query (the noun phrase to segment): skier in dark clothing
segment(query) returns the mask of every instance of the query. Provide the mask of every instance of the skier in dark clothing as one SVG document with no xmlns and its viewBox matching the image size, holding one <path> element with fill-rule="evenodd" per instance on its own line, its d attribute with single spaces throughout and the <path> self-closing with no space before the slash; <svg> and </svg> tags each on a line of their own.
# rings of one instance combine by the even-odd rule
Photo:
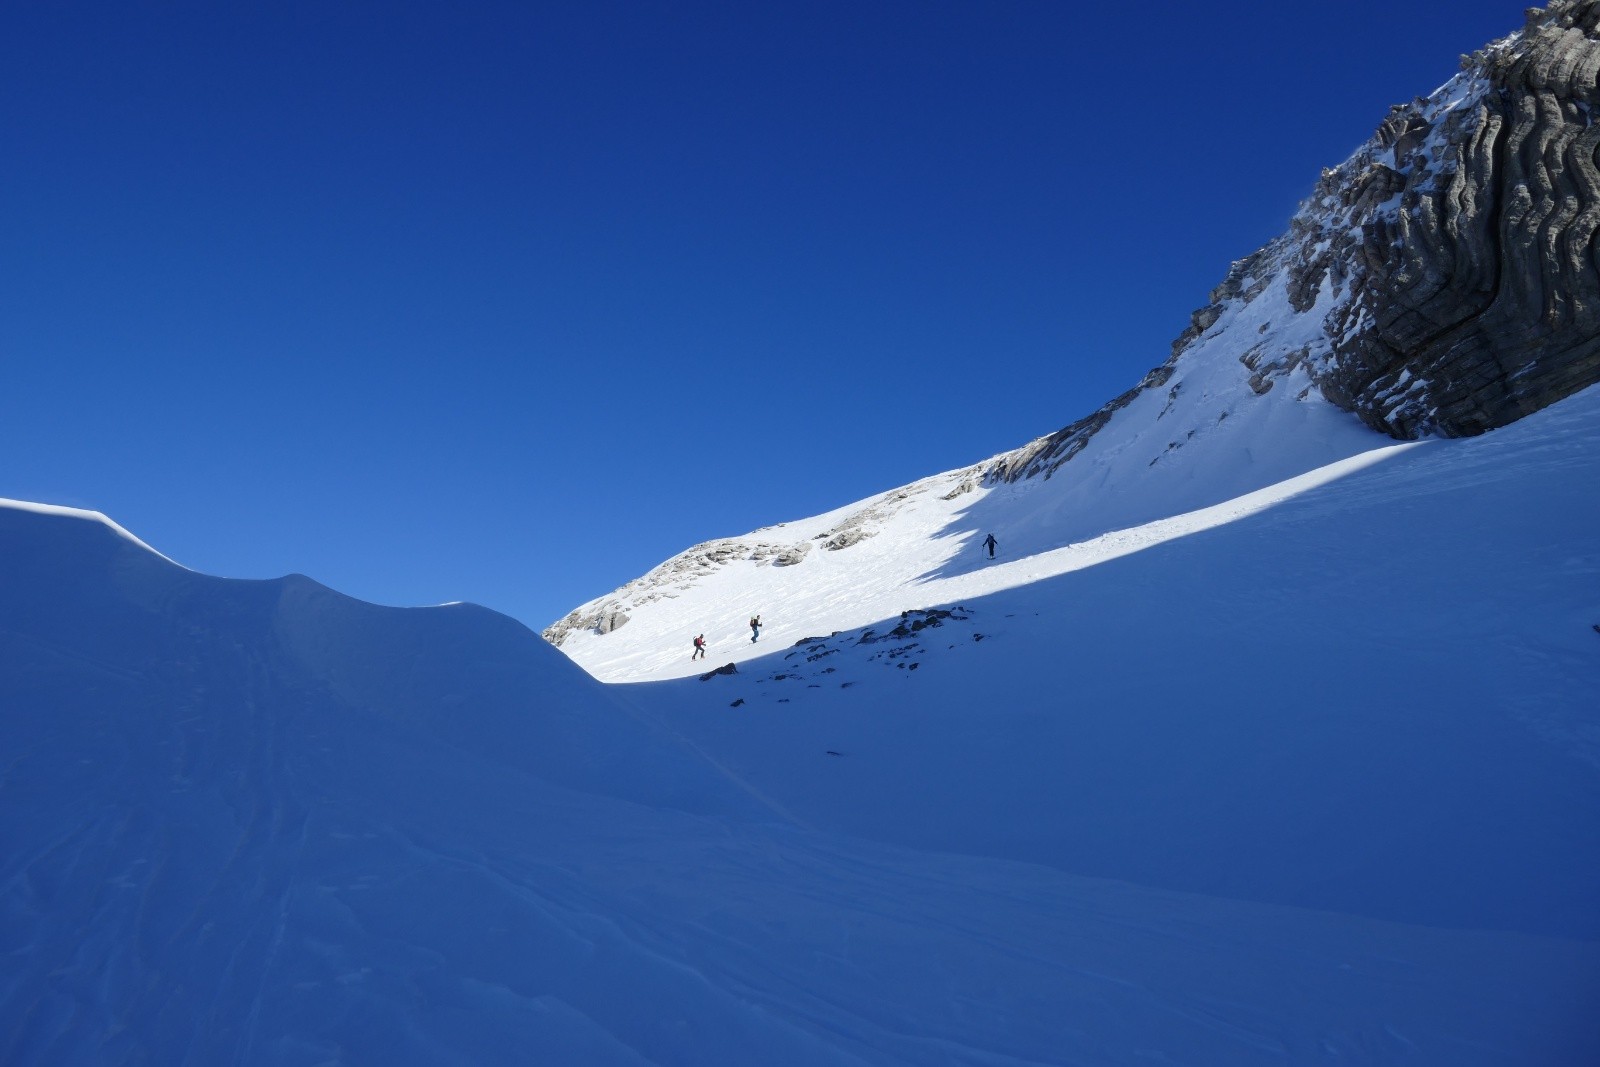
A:
<svg viewBox="0 0 1600 1067">
<path fill-rule="evenodd" d="M 981 544 L 988 549 L 989 558 L 994 559 L 997 543 L 991 532 Z"/>
<path fill-rule="evenodd" d="M 756 643 L 759 633 L 761 624 L 760 615 L 752 616 L 749 624 L 752 631 L 752 643 Z"/>
<path fill-rule="evenodd" d="M 695 650 L 691 657 L 692 660 L 698 658 L 704 658 L 706 650 L 706 645 L 703 634 L 696 636 L 693 641 L 694 648 Z"/>
</svg>

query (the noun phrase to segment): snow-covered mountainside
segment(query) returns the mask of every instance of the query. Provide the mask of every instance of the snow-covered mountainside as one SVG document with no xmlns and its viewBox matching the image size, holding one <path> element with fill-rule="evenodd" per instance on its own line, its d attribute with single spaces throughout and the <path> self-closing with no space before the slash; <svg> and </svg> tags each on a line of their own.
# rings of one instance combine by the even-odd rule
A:
<svg viewBox="0 0 1600 1067">
<path fill-rule="evenodd" d="M 1429 97 L 1394 109 L 1367 144 L 1323 176 L 1282 237 L 1237 263 L 1175 343 L 1171 358 L 1101 410 L 1009 453 L 818 516 L 692 547 L 634 582 L 583 605 L 545 630 L 546 637 L 603 680 L 632 680 L 684 673 L 689 639 L 699 631 L 725 647 L 755 612 L 788 629 L 858 626 L 913 606 L 944 603 L 989 587 L 983 579 L 948 582 L 967 569 L 977 540 L 993 532 L 1010 562 L 1075 545 L 1081 558 L 1151 534 L 1120 532 L 1185 515 L 1299 478 L 1330 476 L 1361 455 L 1382 456 L 1394 437 L 1471 435 L 1512 421 L 1600 380 L 1600 277 L 1594 239 L 1600 228 L 1599 126 L 1589 120 L 1600 99 L 1600 2 L 1586 0 L 1530 9 L 1524 29 L 1463 60 L 1461 73 Z M 1005 569 L 993 579 L 1004 586 L 1053 571 Z"/>
<path fill-rule="evenodd" d="M 398 610 L 356 602 L 303 577 L 236 582 L 187 571 L 98 514 L 0 500 L 0 1064 L 42 1064 L 1567 1064 L 1600 1063 L 1600 386 L 1586 386 L 1588 274 L 1528 296 L 1592 234 L 1589 169 L 1549 167 L 1596 142 L 1547 133 L 1589 121 L 1567 90 L 1594 83 L 1596 3 L 1559 3 L 1468 63 L 1462 77 L 1393 120 L 1306 205 L 1290 234 L 1239 265 L 1160 369 L 1094 415 L 1010 453 L 820 515 L 697 547 L 552 627 L 545 639 L 473 605 Z M 1498 248 L 1492 298 L 1452 325 L 1435 312 L 1474 306 L 1476 249 Z M 1493 234 L 1445 261 L 1433 255 L 1492 199 Z M 1538 223 L 1528 212 L 1568 180 L 1580 189 Z"/>
<path fill-rule="evenodd" d="M 1595 237 L 1600 230 L 1600 128 L 1591 119 L 1600 101 L 1600 4 L 1592 0 L 1558 0 L 1546 9 L 1528 8 L 1524 29 L 1465 57 L 1459 75 L 1429 97 L 1392 107 L 1372 139 L 1341 165 L 1326 171 L 1281 238 L 1236 264 L 1174 348 L 1226 328 L 1227 316 L 1282 278 L 1293 314 L 1314 319 L 1318 329 L 1303 348 L 1266 336 L 1235 354 L 1260 390 L 1302 362 L 1324 395 L 1382 432 L 1406 439 L 1428 434 L 1463 437 L 1498 427 L 1600 381 L 1600 285 Z"/>
<path fill-rule="evenodd" d="M 1477 439 L 1403 445 L 1223 508 L 1225 523 L 1191 517 L 1032 580 L 855 631 L 791 636 L 775 625 L 731 675 L 602 687 L 514 622 L 478 608 L 388 609 L 350 601 L 305 579 L 234 582 L 183 571 L 92 514 L 0 505 L 0 1060 L 8 1064 L 695 1064 L 1346 1063 L 1567 1064 L 1600 1060 L 1600 740 L 1600 541 L 1600 390 L 1592 390 Z"/>
<path fill-rule="evenodd" d="M 1227 364 L 1197 360 L 1166 390 L 1144 390 L 1115 412 L 1083 451 L 1055 475 L 1008 480 L 999 474 L 1026 453 L 1000 457 L 989 464 L 939 475 L 829 513 L 694 547 L 612 594 L 584 606 L 545 633 L 581 666 L 605 681 L 630 681 L 693 674 L 689 640 L 702 631 L 722 660 L 753 654 L 747 622 L 760 613 L 769 642 L 860 626 L 901 613 L 1025 584 L 1236 516 L 1402 449 L 1310 392 L 1278 391 L 1257 398 Z M 979 542 L 991 531 L 1000 543 L 996 562 L 986 560 Z"/>
<path fill-rule="evenodd" d="M 1279 386 L 1258 394 L 1237 358 L 1238 338 L 1269 338 L 1298 347 L 1310 344 L 1318 327 L 1310 317 L 1291 314 L 1280 278 L 1277 289 L 1260 294 L 1134 390 L 1081 424 L 974 467 L 938 475 L 828 513 L 693 547 L 633 582 L 572 612 L 544 635 L 602 681 L 636 680 L 688 673 L 688 640 L 701 631 L 720 649 L 736 643 L 751 615 L 762 614 L 772 636 L 859 626 L 912 607 L 930 606 L 1037 579 L 1159 535 L 1133 529 L 1235 500 L 1301 478 L 1327 477 L 1395 445 L 1323 399 L 1302 365 L 1283 370 Z M 1000 564 L 977 576 L 980 540 L 991 531 L 1000 542 Z"/>
<path fill-rule="evenodd" d="M 754 645 L 735 636 L 694 667 L 708 677 L 613 687 L 805 825 L 935 851 L 994 856 L 1171 889 L 1423 924 L 1600 939 L 1600 548 L 1600 387 L 1481 438 L 1405 444 L 1223 506 L 1079 546 L 944 577 L 940 589 L 966 588 L 962 596 L 838 632 L 771 625 Z"/>
</svg>

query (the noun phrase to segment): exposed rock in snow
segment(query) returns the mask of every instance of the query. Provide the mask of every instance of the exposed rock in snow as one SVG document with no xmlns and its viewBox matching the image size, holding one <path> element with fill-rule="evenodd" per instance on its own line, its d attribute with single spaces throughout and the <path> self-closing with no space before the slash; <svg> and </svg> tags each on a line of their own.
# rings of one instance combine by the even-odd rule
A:
<svg viewBox="0 0 1600 1067">
<path fill-rule="evenodd" d="M 989 464 L 985 476 L 1007 482 L 1055 472 L 1140 393 L 1166 386 L 1203 338 L 1228 334 L 1257 396 L 1303 365 L 1323 396 L 1389 436 L 1410 440 L 1425 433 L 1463 437 L 1504 425 L 1600 380 L 1600 279 L 1595 238 L 1600 229 L 1600 126 L 1592 121 L 1600 98 L 1600 3 L 1587 0 L 1531 9 L 1526 28 L 1464 60 L 1464 72 L 1429 97 L 1394 106 L 1369 142 L 1338 167 L 1327 169 L 1282 236 L 1236 263 L 1174 343 L 1171 359 L 1102 409 Z M 1276 283 L 1288 306 L 1246 340 L 1234 338 L 1225 321 L 1265 296 Z M 1285 343 L 1282 333 L 1307 331 L 1290 321 L 1305 315 L 1316 326 L 1309 336 Z"/>
<path fill-rule="evenodd" d="M 650 603 L 672 595 L 672 587 L 682 588 L 693 580 L 715 573 L 718 568 L 736 561 L 771 562 L 779 567 L 799 564 L 810 550 L 810 544 L 784 545 L 735 539 L 723 539 L 700 544 L 673 558 L 643 577 L 629 583 L 611 596 L 580 608 L 545 629 L 542 637 L 559 647 L 574 631 L 585 631 L 600 635 L 611 633 L 629 622 L 626 606 Z"/>
<path fill-rule="evenodd" d="M 1465 59 L 1462 72 L 1430 96 L 1393 107 L 1369 142 L 1323 175 L 1282 236 L 1234 264 L 1174 343 L 1169 359 L 1099 410 L 991 460 L 909 485 L 786 528 L 799 544 L 771 545 L 766 531 L 690 549 L 616 592 L 585 605 L 545 632 L 558 645 L 574 632 L 601 635 L 603 620 L 618 612 L 634 620 L 628 644 L 668 641 L 653 625 L 639 630 L 640 607 L 679 595 L 718 613 L 723 596 L 704 593 L 703 583 L 740 584 L 762 603 L 783 603 L 791 614 L 812 596 L 822 596 L 854 624 L 869 621 L 861 584 L 870 570 L 884 591 L 942 573 L 959 537 L 1003 527 L 1014 548 L 1040 552 L 1221 504 L 1402 438 L 1468 436 L 1505 424 L 1600 380 L 1600 285 L 1594 242 L 1600 230 L 1600 126 L 1590 123 L 1600 94 L 1600 0 L 1581 0 L 1530 12 L 1525 28 Z M 794 570 L 793 578 L 749 584 L 748 565 L 771 562 Z M 840 557 L 856 584 L 848 595 L 818 568 Z M 927 551 L 909 549 L 903 537 L 932 538 Z M 817 542 L 829 551 L 806 558 L 802 547 Z M 752 605 L 726 608 L 735 620 Z"/>
<path fill-rule="evenodd" d="M 1526 28 L 1464 60 L 1462 74 L 1428 98 L 1394 106 L 1370 142 L 1339 167 L 1327 170 L 1284 236 L 1236 267 L 1246 274 L 1266 266 L 1287 271 L 1289 302 L 1295 313 L 1320 316 L 1326 341 L 1310 360 L 1311 375 L 1326 397 L 1380 431 L 1408 440 L 1426 433 L 1464 437 L 1509 423 L 1600 380 L 1600 279 L 1594 238 L 1600 229 L 1600 127 L 1593 122 L 1600 65 L 1600 4 L 1585 0 L 1529 10 Z M 1178 345 L 1188 346 L 1222 310 L 1217 295 Z M 1221 300 L 1254 298 L 1230 276 Z"/>
</svg>

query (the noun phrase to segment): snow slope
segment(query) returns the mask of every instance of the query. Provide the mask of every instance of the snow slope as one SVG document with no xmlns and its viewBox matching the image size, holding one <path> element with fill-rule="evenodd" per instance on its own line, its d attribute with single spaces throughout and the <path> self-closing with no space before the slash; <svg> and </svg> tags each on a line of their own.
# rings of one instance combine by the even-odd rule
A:
<svg viewBox="0 0 1600 1067">
<path fill-rule="evenodd" d="M 1226 505 L 1233 521 L 1096 549 L 1090 566 L 1013 562 L 977 571 L 952 554 L 947 583 L 1012 571 L 955 617 L 879 643 L 848 633 L 796 649 L 763 644 L 733 677 L 601 687 L 516 623 L 472 606 L 400 610 L 355 603 L 302 578 L 236 583 L 183 571 L 89 514 L 0 506 L 0 1062 L 13 1063 L 527 1064 L 1577 1063 L 1600 1056 L 1600 949 L 1593 921 L 1597 762 L 1594 499 L 1600 395 L 1586 395 L 1480 440 L 1418 446 L 1317 476 L 1298 494 Z"/>
<path fill-rule="evenodd" d="M 941 474 L 831 512 L 696 546 L 617 591 L 589 602 L 544 632 L 576 662 L 604 681 L 633 681 L 686 675 L 691 637 L 703 631 L 720 656 L 740 660 L 750 615 L 761 613 L 773 637 L 864 625 L 920 603 L 939 603 L 1022 584 L 1122 552 L 1128 544 L 1185 533 L 1312 486 L 1393 454 L 1393 442 L 1322 399 L 1303 361 L 1276 369 L 1261 393 L 1243 359 L 1261 349 L 1295 351 L 1326 346 L 1321 324 L 1326 308 L 1296 315 L 1286 299 L 1287 275 L 1279 272 L 1248 300 L 1237 299 L 1169 365 L 1105 409 L 1105 423 L 1066 437 L 1064 463 L 1040 455 L 1058 434 L 972 467 Z M 977 545 L 990 531 L 998 538 L 1007 566 L 976 576 Z M 627 619 L 614 629 L 595 624 L 621 615 Z"/>
<path fill-rule="evenodd" d="M 1439 425 L 1428 381 L 1402 370 L 1370 397 L 1344 378 L 1355 340 L 1373 328 L 1374 311 L 1362 298 L 1368 244 L 1402 241 L 1406 205 L 1398 190 L 1415 178 L 1413 195 L 1449 181 L 1483 100 L 1498 93 L 1479 63 L 1391 118 L 1341 165 L 1326 172 L 1282 236 L 1235 264 L 1177 341 L 1171 358 L 1103 408 L 1051 434 L 968 468 L 941 474 L 832 512 L 694 546 L 620 589 L 580 606 L 544 634 L 590 673 L 605 681 L 638 681 L 687 675 L 690 639 L 703 632 L 722 658 L 747 658 L 745 621 L 759 612 L 773 637 L 863 626 L 912 606 L 969 598 L 1074 570 L 1160 539 L 1184 536 L 1400 454 L 1392 442 L 1324 398 L 1353 390 L 1366 396 L 1370 423 L 1415 428 Z M 978 543 L 990 532 L 998 538 L 1007 564 L 975 575 Z M 1531 340 L 1524 372 L 1542 359 Z M 1445 271 L 1447 266 L 1413 266 L 1414 272 Z M 1542 358 L 1559 365 L 1562 353 L 1548 350 Z M 1516 33 L 1494 47 L 1509 48 L 1521 38 Z"/>
<path fill-rule="evenodd" d="M 1128 465 L 1148 466 L 1148 440 L 1116 441 L 1120 420 L 1135 424 L 1158 397 L 1149 394 L 1117 416 L 1090 451 L 1054 478 L 977 484 L 973 469 L 951 472 L 809 519 L 791 522 L 692 549 L 616 593 L 578 609 L 587 614 L 611 605 L 630 616 L 626 624 L 605 634 L 577 628 L 562 636 L 561 651 L 603 681 L 636 681 L 698 674 L 704 667 L 689 660 L 691 637 L 704 632 L 716 662 L 740 662 L 761 653 L 749 641 L 748 619 L 760 613 L 767 643 L 869 624 L 913 607 L 949 603 L 1037 582 L 1247 515 L 1415 447 L 1386 441 L 1320 400 L 1248 407 L 1244 417 L 1219 423 L 1217 434 L 1238 433 L 1212 450 L 1194 449 L 1167 459 L 1162 478 L 1126 477 Z M 851 528 L 871 534 L 839 551 L 816 548 L 788 567 L 759 552 L 764 546 L 817 545 Z M 980 542 L 992 531 L 1000 550 L 993 564 L 986 559 Z M 1210 470 L 1221 448 L 1232 465 Z"/>
<path fill-rule="evenodd" d="M 1600 631 L 1600 390 L 1595 389 L 1484 438 L 1394 446 L 1231 503 L 1026 559 L 996 563 L 898 590 L 907 613 L 858 629 L 787 632 L 777 612 L 758 646 L 734 643 L 735 674 L 624 687 L 624 692 L 809 826 L 910 847 L 1020 860 L 1176 890 L 1432 925 L 1600 939 Z M 873 545 L 894 559 L 887 531 Z"/>
</svg>

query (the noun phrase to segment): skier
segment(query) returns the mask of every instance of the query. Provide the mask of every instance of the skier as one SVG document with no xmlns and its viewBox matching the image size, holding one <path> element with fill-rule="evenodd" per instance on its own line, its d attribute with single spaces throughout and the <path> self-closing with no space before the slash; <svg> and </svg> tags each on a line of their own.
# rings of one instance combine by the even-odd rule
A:
<svg viewBox="0 0 1600 1067">
<path fill-rule="evenodd" d="M 995 558 L 995 554 L 997 543 L 991 532 L 981 544 L 988 549 L 989 559 Z"/>
<path fill-rule="evenodd" d="M 749 624 L 752 631 L 752 643 L 756 643 L 759 633 L 761 624 L 760 615 L 752 616 Z"/>
<path fill-rule="evenodd" d="M 703 633 L 695 637 L 693 641 L 694 649 L 691 659 L 704 658 L 706 650 L 706 645 Z"/>
</svg>

